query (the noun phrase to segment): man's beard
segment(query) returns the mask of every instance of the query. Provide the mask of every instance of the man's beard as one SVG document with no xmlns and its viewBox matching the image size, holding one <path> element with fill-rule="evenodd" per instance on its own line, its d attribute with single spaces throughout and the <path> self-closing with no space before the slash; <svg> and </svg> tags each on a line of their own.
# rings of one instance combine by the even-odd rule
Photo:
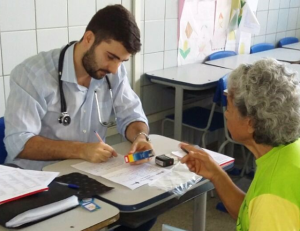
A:
<svg viewBox="0 0 300 231">
<path fill-rule="evenodd" d="M 110 73 L 108 70 L 104 69 L 98 68 L 96 63 L 95 61 L 94 46 L 92 46 L 84 55 L 82 59 L 82 64 L 85 70 L 89 75 L 90 76 L 95 79 L 99 80 L 105 77 L 105 75 Z M 104 75 L 100 75 L 99 72 L 100 71 L 105 73 Z"/>
</svg>

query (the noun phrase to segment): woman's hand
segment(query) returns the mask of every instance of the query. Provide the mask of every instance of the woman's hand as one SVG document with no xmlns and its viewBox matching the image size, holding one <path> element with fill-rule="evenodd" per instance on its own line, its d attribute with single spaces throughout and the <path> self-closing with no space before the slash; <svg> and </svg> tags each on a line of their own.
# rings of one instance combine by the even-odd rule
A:
<svg viewBox="0 0 300 231">
<path fill-rule="evenodd" d="M 181 143 L 180 146 L 181 147 L 190 152 L 181 159 L 181 163 L 185 163 L 188 166 L 189 170 L 197 174 L 202 176 L 207 179 L 213 181 L 214 177 L 218 176 L 219 174 L 223 172 L 222 168 L 220 167 L 218 163 L 215 162 L 211 156 L 202 149 L 199 149 L 191 145 Z"/>
</svg>

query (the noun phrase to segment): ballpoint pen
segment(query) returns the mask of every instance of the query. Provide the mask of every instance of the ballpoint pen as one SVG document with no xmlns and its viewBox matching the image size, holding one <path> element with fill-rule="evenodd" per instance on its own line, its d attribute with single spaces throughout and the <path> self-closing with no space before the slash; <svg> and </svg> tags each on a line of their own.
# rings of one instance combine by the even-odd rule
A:
<svg viewBox="0 0 300 231">
<path fill-rule="evenodd" d="M 94 132 L 101 143 L 102 142 L 103 142 L 102 138 L 100 136 L 97 131 L 94 131 Z"/>
<path fill-rule="evenodd" d="M 70 184 L 61 182 L 57 182 L 57 181 L 55 182 L 61 185 L 66 186 L 73 189 L 79 189 L 79 186 L 74 184 Z"/>
</svg>

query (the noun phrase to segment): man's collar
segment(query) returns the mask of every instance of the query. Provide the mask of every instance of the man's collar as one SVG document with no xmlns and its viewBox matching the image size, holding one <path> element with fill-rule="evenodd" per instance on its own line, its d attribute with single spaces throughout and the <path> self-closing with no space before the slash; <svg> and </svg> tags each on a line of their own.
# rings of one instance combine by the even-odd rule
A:
<svg viewBox="0 0 300 231">
<path fill-rule="evenodd" d="M 78 84 L 76 76 L 74 64 L 74 60 L 73 55 L 74 57 L 74 52 L 75 44 L 77 43 L 74 43 L 66 50 L 64 59 L 63 66 L 62 81 L 73 83 L 74 83 Z"/>
</svg>

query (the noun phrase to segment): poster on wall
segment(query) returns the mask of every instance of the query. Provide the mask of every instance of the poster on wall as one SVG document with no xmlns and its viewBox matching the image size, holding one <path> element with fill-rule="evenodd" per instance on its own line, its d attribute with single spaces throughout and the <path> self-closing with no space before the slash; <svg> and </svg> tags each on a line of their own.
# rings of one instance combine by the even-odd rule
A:
<svg viewBox="0 0 300 231">
<path fill-rule="evenodd" d="M 231 0 L 222 0 L 218 1 L 214 0 L 181 0 L 179 3 L 179 36 L 178 63 L 179 67 L 181 65 L 198 62 L 202 62 L 208 55 L 216 51 L 224 50 L 226 38 L 226 32 L 230 14 L 230 10 Z M 217 20 L 214 19 L 218 13 Z"/>
<path fill-rule="evenodd" d="M 250 52 L 251 40 L 251 35 L 259 32 L 260 26 L 254 12 L 255 12 L 257 5 L 257 0 L 248 0 L 249 4 L 247 4 L 245 0 L 179 0 L 179 19 L 178 58 L 178 66 L 192 63 L 203 62 L 206 57 L 212 53 L 223 50 L 231 50 L 241 54 L 248 53 Z"/>
</svg>

